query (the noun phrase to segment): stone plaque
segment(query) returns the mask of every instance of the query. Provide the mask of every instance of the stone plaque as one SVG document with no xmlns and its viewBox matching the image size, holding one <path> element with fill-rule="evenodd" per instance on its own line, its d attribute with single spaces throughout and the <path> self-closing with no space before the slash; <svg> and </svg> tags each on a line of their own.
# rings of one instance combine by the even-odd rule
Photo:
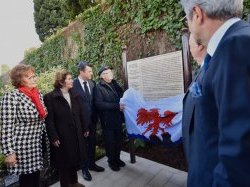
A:
<svg viewBox="0 0 250 187">
<path fill-rule="evenodd" d="M 183 72 L 182 53 L 180 50 L 175 52 L 169 53 L 142 59 L 127 62 L 127 67 L 128 87 L 136 90 L 141 92 L 145 100 L 157 100 L 161 98 L 165 98 L 176 95 L 184 93 L 184 81 Z"/>
</svg>

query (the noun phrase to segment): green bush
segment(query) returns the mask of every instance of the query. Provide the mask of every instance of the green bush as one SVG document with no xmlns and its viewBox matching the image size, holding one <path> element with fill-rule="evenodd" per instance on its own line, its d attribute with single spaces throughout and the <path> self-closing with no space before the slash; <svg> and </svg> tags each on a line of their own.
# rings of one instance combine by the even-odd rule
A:
<svg viewBox="0 0 250 187">
<path fill-rule="evenodd" d="M 49 69 L 50 70 L 41 73 L 37 75 L 38 84 L 37 86 L 40 91 L 40 92 L 44 94 L 49 92 L 53 90 L 53 84 L 55 79 L 55 75 L 57 71 L 59 71 L 63 69 L 62 66 L 56 66 Z M 0 96 L 4 94 L 6 92 L 8 92 L 14 89 L 10 82 L 7 84 L 3 86 L 5 87 L 1 88 L 0 89 Z"/>
<path fill-rule="evenodd" d="M 12 85 L 11 86 L 11 82 L 8 82 L 8 83 L 1 87 L 0 88 L 0 100 L 1 98 L 4 94 L 5 93 L 11 91 L 13 89 L 14 89 Z"/>
<path fill-rule="evenodd" d="M 145 141 L 141 139 L 135 139 L 134 143 L 135 149 L 140 148 L 140 147 L 143 148 L 146 146 Z"/>
<path fill-rule="evenodd" d="M 250 0 L 244 0 L 243 5 L 244 3 L 243 15 L 243 19 L 245 19 L 246 20 L 248 16 L 249 13 L 250 15 Z"/>
<path fill-rule="evenodd" d="M 42 73 L 47 71 L 56 66 L 60 65 L 66 68 L 67 68 L 67 63 L 62 57 L 63 52 L 65 45 L 65 43 L 63 35 L 62 30 L 55 35 L 54 35 L 46 40 L 40 48 L 31 50 L 26 52 L 25 57 L 25 63 L 34 66 L 37 72 L 38 73 Z"/>
<path fill-rule="evenodd" d="M 59 65 L 71 71 L 76 75 L 76 63 L 80 60 L 86 60 L 92 63 L 94 72 L 96 72 L 97 68 L 102 64 L 111 65 L 118 71 L 116 75 L 120 75 L 121 59 L 121 55 L 122 45 L 129 42 L 129 34 L 133 33 L 142 36 L 153 31 L 160 30 L 166 32 L 168 38 L 177 49 L 181 48 L 180 38 L 181 34 L 181 30 L 184 26 L 185 15 L 179 1 L 175 0 L 120 0 L 107 0 L 102 3 L 88 9 L 75 18 L 83 24 L 81 33 L 84 37 L 80 37 L 79 33 L 72 33 L 70 37 L 78 47 L 76 56 L 72 58 L 65 57 L 64 54 L 65 50 L 70 52 L 71 48 L 67 48 L 64 36 L 63 29 L 56 34 L 46 40 L 41 47 L 35 50 L 27 52 L 25 59 L 26 63 L 35 66 L 38 72 L 45 72 L 51 68 Z M 245 20 L 249 12 L 250 0 L 244 0 L 244 18 Z M 121 32 L 125 32 L 121 38 Z"/>
<path fill-rule="evenodd" d="M 47 71 L 39 74 L 38 79 L 38 87 L 40 91 L 44 94 L 45 94 L 53 90 L 53 84 L 55 79 L 55 75 L 57 71 L 59 71 L 63 69 L 61 66 L 56 66 L 58 67 L 54 67 Z"/>
<path fill-rule="evenodd" d="M 102 148 L 98 146 L 96 146 L 96 149 L 95 160 L 97 160 L 105 156 L 105 150 Z"/>
<path fill-rule="evenodd" d="M 95 73 L 100 65 L 104 64 L 113 66 L 115 70 L 119 70 L 121 66 L 121 59 L 122 45 L 127 43 L 126 39 L 122 39 L 119 33 L 119 29 L 124 26 L 129 28 L 131 24 L 136 25 L 140 31 L 138 34 L 142 36 L 149 32 L 160 29 L 165 30 L 173 44 L 178 48 L 180 47 L 180 31 L 182 26 L 183 14 L 180 4 L 174 0 L 165 1 L 163 0 L 123 0 L 125 1 L 114 0 L 92 7 L 81 14 L 76 19 L 84 24 L 83 28 L 84 37 L 76 37 L 77 35 L 72 34 L 72 38 L 78 46 L 77 55 L 73 58 L 65 58 L 63 54 L 65 50 L 72 50 L 70 49 L 66 49 L 66 43 L 63 35 L 63 31 L 60 31 L 56 34 L 44 42 L 44 44 L 38 49 L 26 53 L 25 58 L 26 63 L 35 66 L 38 72 L 44 72 L 55 66 L 59 65 L 75 73 L 76 71 L 74 65 L 80 60 L 86 60 L 90 62 L 94 65 L 93 69 Z M 128 34 L 138 31 L 136 31 L 132 28 Z M 119 71 L 116 75 L 120 75 Z"/>
<path fill-rule="evenodd" d="M 2 154 L 0 154 L 0 170 L 6 170 L 6 166 L 4 162 L 4 155 Z"/>
</svg>

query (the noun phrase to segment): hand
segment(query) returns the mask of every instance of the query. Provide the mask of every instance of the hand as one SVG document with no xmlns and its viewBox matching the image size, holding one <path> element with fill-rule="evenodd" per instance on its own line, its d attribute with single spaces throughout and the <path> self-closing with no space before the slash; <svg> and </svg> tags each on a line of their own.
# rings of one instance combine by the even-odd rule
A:
<svg viewBox="0 0 250 187">
<path fill-rule="evenodd" d="M 16 154 L 14 153 L 11 154 L 6 156 L 5 158 L 5 162 L 7 166 L 15 166 L 16 162 L 17 164 Z"/>
<path fill-rule="evenodd" d="M 55 147 L 59 147 L 60 143 L 60 142 L 61 141 L 57 140 L 52 143 Z"/>
<path fill-rule="evenodd" d="M 89 135 L 89 131 L 85 131 L 87 132 L 84 132 L 84 137 L 88 137 Z"/>
<path fill-rule="evenodd" d="M 121 103 L 120 104 L 120 111 L 124 111 L 125 107 L 125 104 Z"/>
</svg>

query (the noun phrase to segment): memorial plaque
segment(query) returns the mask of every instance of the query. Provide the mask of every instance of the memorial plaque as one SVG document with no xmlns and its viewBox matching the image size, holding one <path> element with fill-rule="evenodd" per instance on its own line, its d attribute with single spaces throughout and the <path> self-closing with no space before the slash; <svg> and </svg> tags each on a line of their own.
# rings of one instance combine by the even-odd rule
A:
<svg viewBox="0 0 250 187">
<path fill-rule="evenodd" d="M 145 100 L 156 100 L 173 96 L 184 93 L 184 85 L 183 68 L 182 55 L 182 51 L 178 51 L 174 52 L 142 59 L 127 62 L 127 67 L 128 87 L 136 90 L 141 92 Z"/>
</svg>

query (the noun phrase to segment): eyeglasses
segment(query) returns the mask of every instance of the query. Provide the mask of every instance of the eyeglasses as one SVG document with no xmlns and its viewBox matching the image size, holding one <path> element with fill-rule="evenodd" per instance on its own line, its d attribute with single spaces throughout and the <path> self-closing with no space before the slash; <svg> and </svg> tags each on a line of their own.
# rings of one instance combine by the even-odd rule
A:
<svg viewBox="0 0 250 187">
<path fill-rule="evenodd" d="M 26 77 L 30 80 L 35 80 L 37 78 L 36 75 L 30 75 L 32 76 L 28 76 Z"/>
</svg>

